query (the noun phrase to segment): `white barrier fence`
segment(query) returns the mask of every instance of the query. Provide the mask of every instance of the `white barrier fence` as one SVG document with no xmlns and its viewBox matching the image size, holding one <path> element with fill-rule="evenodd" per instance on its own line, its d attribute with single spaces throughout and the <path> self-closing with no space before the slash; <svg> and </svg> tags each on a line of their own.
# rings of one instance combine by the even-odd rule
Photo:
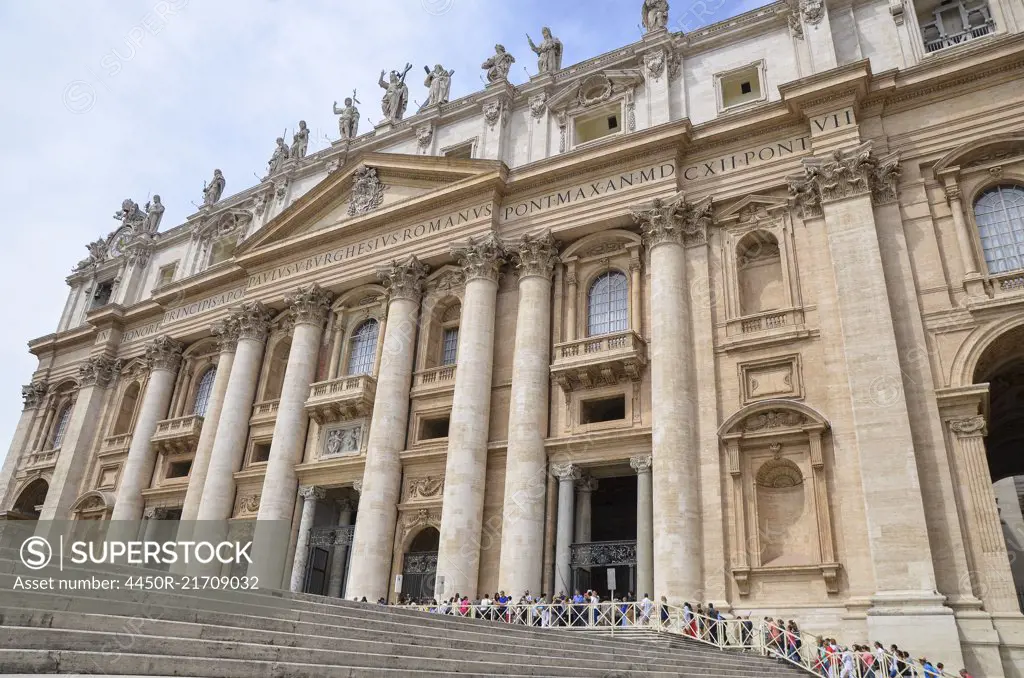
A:
<svg viewBox="0 0 1024 678">
<path fill-rule="evenodd" d="M 803 632 L 792 632 L 774 623 L 744 619 L 714 619 L 670 605 L 638 602 L 565 603 L 487 604 L 454 601 L 433 605 L 415 605 L 403 607 L 439 614 L 535 627 L 569 630 L 602 630 L 608 633 L 643 630 L 680 636 L 720 648 L 752 652 L 786 661 L 823 678 L 936 678 L 952 675 L 923 665 L 916 660 L 899 658 L 885 650 L 857 651 L 828 647 L 822 638 Z"/>
</svg>

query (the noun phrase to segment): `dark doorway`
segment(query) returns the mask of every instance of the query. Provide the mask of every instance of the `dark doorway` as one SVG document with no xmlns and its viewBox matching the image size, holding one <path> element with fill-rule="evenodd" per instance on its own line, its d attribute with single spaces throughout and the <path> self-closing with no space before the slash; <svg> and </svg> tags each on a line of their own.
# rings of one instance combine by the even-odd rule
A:
<svg viewBox="0 0 1024 678">
<path fill-rule="evenodd" d="M 415 536 L 404 556 L 403 563 L 401 594 L 416 601 L 421 600 L 429 600 L 433 599 L 439 544 L 439 531 L 433 527 L 426 527 Z"/>
</svg>

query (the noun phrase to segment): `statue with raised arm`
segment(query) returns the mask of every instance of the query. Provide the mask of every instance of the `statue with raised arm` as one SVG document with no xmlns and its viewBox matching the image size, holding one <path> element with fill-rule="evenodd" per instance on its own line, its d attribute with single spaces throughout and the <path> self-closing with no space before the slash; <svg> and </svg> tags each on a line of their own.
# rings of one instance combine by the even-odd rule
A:
<svg viewBox="0 0 1024 678">
<path fill-rule="evenodd" d="M 290 158 L 295 159 L 301 159 L 305 157 L 308 148 L 309 132 L 306 122 L 300 119 L 298 129 L 293 136 L 293 144 L 290 151 Z"/>
<path fill-rule="evenodd" d="M 448 71 L 441 64 L 436 64 L 432 71 L 424 65 L 424 69 L 427 74 L 424 84 L 428 89 L 428 96 L 426 102 L 418 109 L 422 111 L 430 106 L 443 104 L 448 102 L 451 83 L 451 78 L 454 74 L 454 70 Z"/>
<path fill-rule="evenodd" d="M 145 215 L 140 209 L 137 203 L 130 199 L 125 198 L 122 203 L 120 210 L 113 215 L 114 218 L 122 222 L 122 226 L 128 226 L 137 227 L 142 225 L 145 220 Z"/>
<path fill-rule="evenodd" d="M 486 70 L 486 76 L 489 83 L 493 83 L 506 80 L 512 64 L 515 62 L 515 58 L 505 50 L 504 45 L 498 44 L 495 47 L 495 54 L 484 62 L 481 67 Z"/>
<path fill-rule="evenodd" d="M 268 176 L 274 175 L 282 169 L 284 164 L 289 158 L 290 149 L 281 136 L 276 139 L 276 147 L 271 158 L 268 162 Z"/>
<path fill-rule="evenodd" d="M 203 198 L 203 202 L 204 206 L 210 206 L 219 201 L 225 187 L 225 179 L 220 169 L 215 169 L 213 178 L 208 185 L 204 181 Z"/>
<path fill-rule="evenodd" d="M 542 41 L 540 45 L 535 45 L 527 33 L 527 38 L 531 48 L 538 56 L 538 73 L 542 74 L 551 72 L 555 72 L 561 69 L 561 64 L 563 48 L 561 41 L 553 37 L 550 28 L 542 27 Z"/>
<path fill-rule="evenodd" d="M 642 8 L 642 22 L 646 31 L 649 32 L 665 28 L 668 22 L 669 4 L 667 0 L 644 0 Z"/>
<path fill-rule="evenodd" d="M 356 97 L 356 90 L 353 90 L 353 96 L 344 99 L 344 108 L 338 108 L 337 101 L 334 102 L 333 109 L 334 114 L 339 116 L 338 121 L 341 140 L 352 139 L 357 136 L 359 119 L 360 115 L 358 110 L 352 103 L 360 103 Z"/>
<path fill-rule="evenodd" d="M 148 233 L 153 234 L 157 233 L 165 208 L 159 195 L 153 195 L 152 200 L 145 205 L 145 220 L 143 230 Z"/>
<path fill-rule="evenodd" d="M 403 118 L 408 102 L 408 88 L 405 82 L 406 75 L 412 67 L 408 62 L 402 74 L 392 69 L 388 82 L 384 80 L 385 71 L 381 70 L 378 85 L 386 91 L 382 99 L 382 112 L 386 121 L 393 123 L 399 121 Z"/>
</svg>

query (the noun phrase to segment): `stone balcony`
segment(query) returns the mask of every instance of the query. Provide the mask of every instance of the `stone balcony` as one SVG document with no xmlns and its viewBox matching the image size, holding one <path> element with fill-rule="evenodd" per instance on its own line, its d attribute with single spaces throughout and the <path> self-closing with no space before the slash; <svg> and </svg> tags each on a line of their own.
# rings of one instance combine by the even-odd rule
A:
<svg viewBox="0 0 1024 678">
<path fill-rule="evenodd" d="M 103 439 L 100 455 L 113 454 L 121 452 L 126 452 L 129 448 L 133 434 L 131 432 L 109 436 Z"/>
<path fill-rule="evenodd" d="M 40 450 L 32 452 L 23 456 L 19 465 L 21 469 L 36 468 L 43 468 L 51 466 L 55 464 L 60 452 L 60 448 L 51 448 L 53 449 Z"/>
<path fill-rule="evenodd" d="M 203 417 L 196 415 L 183 416 L 158 422 L 156 430 L 151 440 L 154 448 L 167 454 L 185 453 L 194 449 L 198 441 L 203 423 Z"/>
<path fill-rule="evenodd" d="M 369 414 L 372 410 L 376 389 L 376 380 L 368 374 L 342 377 L 312 384 L 310 388 L 310 394 L 305 404 L 309 416 L 319 425 L 326 423 L 358 418 Z"/>
<path fill-rule="evenodd" d="M 566 392 L 579 389 L 587 389 L 597 386 L 616 383 L 624 378 L 634 381 L 639 381 L 644 367 L 647 363 L 646 342 L 632 329 L 556 344 L 554 348 L 554 359 L 551 369 L 552 376 Z"/>
<path fill-rule="evenodd" d="M 258 403 L 253 407 L 253 412 L 250 421 L 250 425 L 273 424 L 276 420 L 280 400 L 271 400 Z"/>
<path fill-rule="evenodd" d="M 456 370 L 456 365 L 452 364 L 422 370 L 414 373 L 413 383 L 411 393 L 412 397 L 450 392 L 454 390 Z"/>
</svg>

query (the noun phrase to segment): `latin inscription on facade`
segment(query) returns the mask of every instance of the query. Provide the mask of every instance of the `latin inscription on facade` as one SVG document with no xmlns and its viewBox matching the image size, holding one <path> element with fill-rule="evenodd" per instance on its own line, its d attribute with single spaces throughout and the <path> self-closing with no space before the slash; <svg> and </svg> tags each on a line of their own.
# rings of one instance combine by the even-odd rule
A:
<svg viewBox="0 0 1024 678">
<path fill-rule="evenodd" d="M 502 206 L 500 214 L 502 222 L 510 221 L 561 207 L 578 204 L 606 196 L 625 189 L 675 177 L 675 165 L 671 163 L 664 163 L 605 178 L 583 185 L 576 186 L 506 206 Z"/>
<path fill-rule="evenodd" d="M 162 321 L 158 321 L 146 325 L 125 330 L 121 339 L 122 344 L 128 343 L 155 335 L 162 326 Z"/>
<path fill-rule="evenodd" d="M 245 294 L 245 287 L 239 287 L 201 300 L 166 311 L 161 324 L 166 325 L 181 320 L 189 318 L 214 309 L 233 304 L 241 300 Z"/>
<path fill-rule="evenodd" d="M 696 181 L 715 177 L 780 159 L 788 156 L 806 153 L 811 150 L 811 138 L 856 124 L 852 107 L 810 119 L 810 133 L 780 141 L 776 141 L 729 155 L 709 159 L 692 164 L 684 168 L 682 172 L 683 180 Z"/>
<path fill-rule="evenodd" d="M 381 251 L 427 236 L 440 233 L 454 227 L 492 216 L 493 211 L 491 203 L 486 203 L 479 206 L 469 208 L 424 222 L 326 251 L 249 276 L 247 289 L 255 288 L 281 280 Z"/>
</svg>

